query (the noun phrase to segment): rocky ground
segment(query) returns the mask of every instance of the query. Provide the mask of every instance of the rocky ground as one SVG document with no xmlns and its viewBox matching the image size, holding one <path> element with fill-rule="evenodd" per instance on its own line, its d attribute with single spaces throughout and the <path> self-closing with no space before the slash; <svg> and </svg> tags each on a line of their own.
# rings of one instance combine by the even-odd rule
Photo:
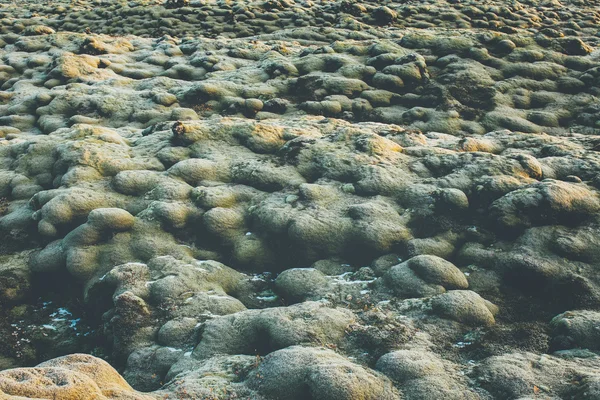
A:
<svg viewBox="0 0 600 400">
<path fill-rule="evenodd" d="M 600 1 L 325 1 L 104 0 L 0 1 L 0 371 L 0 399 L 68 399 L 457 400 L 600 399 Z"/>
</svg>

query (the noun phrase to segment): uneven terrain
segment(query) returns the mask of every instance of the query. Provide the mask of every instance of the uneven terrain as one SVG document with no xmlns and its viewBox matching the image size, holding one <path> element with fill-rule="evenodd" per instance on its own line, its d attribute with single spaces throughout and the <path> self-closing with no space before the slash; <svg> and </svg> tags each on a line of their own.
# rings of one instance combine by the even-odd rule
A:
<svg viewBox="0 0 600 400">
<path fill-rule="evenodd" d="M 600 399 L 600 2 L 594 1 L 276 1 L 86 1 L 0 1 L 0 399 L 90 399 L 423 400 Z"/>
</svg>

